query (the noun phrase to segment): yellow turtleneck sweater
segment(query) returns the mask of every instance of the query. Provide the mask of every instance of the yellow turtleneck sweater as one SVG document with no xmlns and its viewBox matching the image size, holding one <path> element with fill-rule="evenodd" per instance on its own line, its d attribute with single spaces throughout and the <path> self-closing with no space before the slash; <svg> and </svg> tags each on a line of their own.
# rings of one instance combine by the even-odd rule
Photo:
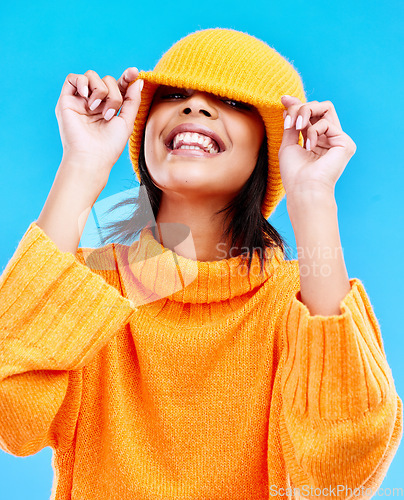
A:
<svg viewBox="0 0 404 500">
<path fill-rule="evenodd" d="M 355 488 L 375 492 L 386 474 L 402 437 L 402 407 L 385 354 L 379 325 L 361 281 L 350 279 L 351 289 L 340 304 L 342 315 L 313 317 L 300 299 L 298 261 L 285 261 L 279 252 L 273 253 L 261 276 L 255 271 L 249 277 L 238 268 L 239 257 L 211 262 L 200 262 L 180 257 L 174 264 L 173 253 L 160 247 L 147 227 L 142 233 L 139 242 L 130 247 L 112 244 L 97 250 L 79 249 L 76 255 L 61 251 L 33 221 L 0 278 L 0 448 L 16 456 L 29 456 L 48 446 L 53 448 L 54 485 L 51 499 L 59 500 L 231 500 L 262 500 L 277 497 L 299 498 L 292 490 L 308 498 L 347 498 Z"/>
</svg>

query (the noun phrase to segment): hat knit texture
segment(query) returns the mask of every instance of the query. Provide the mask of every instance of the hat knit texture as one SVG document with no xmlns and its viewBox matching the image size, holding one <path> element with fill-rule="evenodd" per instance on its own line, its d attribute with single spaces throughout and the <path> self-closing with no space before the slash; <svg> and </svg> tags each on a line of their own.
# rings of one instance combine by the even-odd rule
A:
<svg viewBox="0 0 404 500">
<path fill-rule="evenodd" d="M 284 128 L 283 112 L 285 108 L 280 100 L 283 95 L 297 96 L 303 103 L 307 102 L 301 77 L 292 64 L 266 43 L 249 34 L 231 29 L 213 28 L 194 32 L 177 41 L 161 58 L 152 71 L 139 71 L 138 79 L 144 80 L 141 102 L 129 143 L 130 158 L 139 180 L 138 160 L 143 133 L 153 96 L 159 85 L 175 86 L 181 88 L 190 88 L 247 103 L 256 107 L 265 124 L 268 148 L 268 184 L 262 207 L 262 212 L 265 218 L 269 217 L 285 194 L 279 168 L 278 152 L 281 144 Z M 303 144 L 302 133 L 299 134 L 299 145 Z"/>
</svg>

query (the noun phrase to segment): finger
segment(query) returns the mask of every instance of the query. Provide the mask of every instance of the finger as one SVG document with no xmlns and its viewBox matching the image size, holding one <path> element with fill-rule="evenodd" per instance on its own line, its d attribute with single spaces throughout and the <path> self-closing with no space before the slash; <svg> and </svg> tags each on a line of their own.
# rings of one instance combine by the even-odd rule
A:
<svg viewBox="0 0 404 500">
<path fill-rule="evenodd" d="M 88 100 L 88 105 L 91 111 L 97 110 L 99 113 L 98 107 L 106 96 L 108 95 L 108 87 L 95 71 L 89 70 L 84 74 L 88 79 L 88 81 L 90 96 Z"/>
<path fill-rule="evenodd" d="M 79 95 L 86 98 L 88 97 L 88 80 L 85 75 L 77 74 L 70 73 L 67 77 L 62 88 L 61 95 L 67 95 L 72 96 Z"/>
<path fill-rule="evenodd" d="M 307 132 L 307 138 L 310 142 L 311 149 L 315 148 L 321 135 L 325 135 L 327 137 L 328 141 L 330 147 L 346 147 L 347 143 L 346 139 L 347 135 L 342 132 L 339 127 L 332 123 L 327 119 L 323 118 L 314 124 L 308 127 Z"/>
<path fill-rule="evenodd" d="M 285 95 L 281 99 L 282 104 L 287 108 L 283 113 L 284 121 L 284 129 L 288 129 L 295 125 L 295 121 L 298 111 L 302 105 L 302 103 L 299 98 L 293 96 L 289 96 Z"/>
<path fill-rule="evenodd" d="M 297 112 L 295 123 L 296 128 L 300 130 L 308 126 L 311 122 L 312 125 L 322 118 L 325 118 L 331 123 L 342 130 L 341 125 L 334 107 L 333 103 L 330 101 L 324 101 L 320 102 L 316 101 L 312 101 L 302 105 Z"/>
<path fill-rule="evenodd" d="M 288 146 L 299 144 L 299 136 L 300 132 L 293 127 L 294 128 L 290 128 L 284 129 L 283 133 L 282 142 L 280 147 L 279 154 L 282 150 L 282 149 Z"/>
<path fill-rule="evenodd" d="M 108 93 L 104 100 L 105 102 L 104 107 L 102 113 L 104 117 L 107 121 L 111 119 L 117 113 L 123 102 L 123 98 L 116 81 L 112 76 L 106 75 L 102 80 L 108 89 Z"/>
<path fill-rule="evenodd" d="M 302 101 L 297 97 L 285 95 L 286 96 L 282 96 L 281 101 L 286 108 L 283 113 L 284 123 L 285 130 L 282 143 L 281 148 L 290 145 L 299 144 L 300 135 L 299 130 L 303 137 L 303 145 L 306 145 L 307 135 L 307 129 L 305 128 L 301 130 L 292 127 L 292 118 L 295 123 L 296 119 L 295 118 L 299 110 L 303 105 Z M 289 129 L 289 131 L 298 130 L 297 134 L 295 133 L 288 134 L 286 133 Z M 290 115 L 289 121 L 286 121 L 286 116 Z M 308 123 L 311 125 L 310 120 Z"/>
<path fill-rule="evenodd" d="M 299 98 L 294 96 L 285 95 L 281 97 L 281 101 L 283 105 L 287 108 L 291 106 L 291 105 L 302 104 L 302 102 Z"/>
<path fill-rule="evenodd" d="M 127 68 L 117 82 L 120 90 L 123 96 L 125 94 L 128 87 L 131 82 L 136 80 L 138 76 L 139 72 L 137 68 L 135 67 L 129 67 L 131 68 Z"/>
<path fill-rule="evenodd" d="M 310 148 L 310 143 L 307 143 L 307 128 L 300 130 L 301 135 L 302 133 L 303 139 L 303 147 L 309 150 Z"/>
<path fill-rule="evenodd" d="M 124 119 L 128 128 L 128 133 L 132 133 L 135 120 L 140 105 L 141 99 L 141 91 L 143 87 L 143 80 L 139 79 L 134 83 L 129 86 L 124 97 L 124 100 L 119 117 Z"/>
<path fill-rule="evenodd" d="M 299 144 L 299 140 L 300 132 L 296 128 L 292 127 L 292 121 L 298 111 L 302 105 L 301 100 L 297 97 L 285 95 L 286 96 L 282 96 L 281 101 L 286 108 L 283 113 L 284 123 L 284 129 L 282 140 L 281 149 L 286 146 L 290 146 L 295 144 Z"/>
<path fill-rule="evenodd" d="M 333 104 L 331 101 L 311 101 L 305 104 L 292 104 L 287 110 L 287 112 L 290 117 L 286 124 L 287 128 L 292 127 L 296 127 L 297 130 L 301 130 L 310 125 L 315 123 L 322 118 L 325 118 L 341 129 L 341 125 Z"/>
</svg>

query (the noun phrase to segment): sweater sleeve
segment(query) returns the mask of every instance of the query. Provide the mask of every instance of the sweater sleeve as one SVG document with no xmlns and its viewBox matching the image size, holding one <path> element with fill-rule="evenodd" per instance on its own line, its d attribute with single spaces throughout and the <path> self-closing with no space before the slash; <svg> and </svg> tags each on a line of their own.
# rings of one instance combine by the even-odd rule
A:
<svg viewBox="0 0 404 500">
<path fill-rule="evenodd" d="M 288 303 L 282 325 L 283 336 L 282 371 L 281 380 L 282 406 L 280 426 L 282 448 L 292 487 L 305 497 L 319 499 L 318 492 L 336 498 L 349 498 L 357 487 L 355 498 L 365 498 L 362 493 L 374 494 L 382 483 L 402 437 L 402 402 L 395 389 L 393 377 L 385 355 L 380 329 L 371 305 L 362 283 L 357 279 L 350 279 L 351 289 L 340 304 L 342 314 L 332 316 L 310 315 L 308 308 L 300 301 L 300 291 L 296 292 Z"/>
<path fill-rule="evenodd" d="M 47 446 L 66 448 L 73 438 L 81 399 L 82 379 L 82 369 L 127 321 L 134 311 L 130 301 L 124 298 L 115 287 L 107 283 L 103 277 L 94 273 L 71 252 L 62 252 L 34 221 L 28 228 L 11 259 L 6 266 L 0 278 L 0 448 L 6 452 L 18 456 L 32 455 Z"/>
</svg>

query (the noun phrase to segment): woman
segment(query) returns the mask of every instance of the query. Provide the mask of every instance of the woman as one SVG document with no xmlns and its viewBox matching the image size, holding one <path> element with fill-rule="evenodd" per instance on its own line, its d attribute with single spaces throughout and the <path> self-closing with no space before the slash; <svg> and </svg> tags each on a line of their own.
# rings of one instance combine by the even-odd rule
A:
<svg viewBox="0 0 404 500">
<path fill-rule="evenodd" d="M 384 351 L 379 325 L 361 281 L 348 278 L 339 240 L 334 185 L 355 151 L 353 140 L 343 132 L 331 102 L 306 102 L 300 77 L 294 68 L 269 45 L 245 33 L 218 28 L 194 33 L 177 42 L 150 73 L 128 68 L 119 80 L 90 73 L 68 76 L 56 109 L 63 143 L 63 158 L 50 194 L 38 221 L 32 223 L 2 275 L 0 294 L 1 355 L 0 442 L 3 450 L 18 456 L 32 455 L 47 445 L 54 449 L 54 498 L 118 499 L 264 499 L 270 496 L 349 497 L 359 487 L 362 496 L 372 495 L 381 483 L 394 456 L 402 434 L 402 407 Z M 149 198 L 151 211 L 141 206 L 122 229 L 133 227 L 146 214 L 139 242 L 130 246 L 110 244 L 97 250 L 77 248 L 89 211 L 108 180 L 109 172 L 129 140 L 132 163 Z M 266 220 L 285 193 L 299 252 L 297 262 L 284 260 L 282 239 Z"/>
</svg>

